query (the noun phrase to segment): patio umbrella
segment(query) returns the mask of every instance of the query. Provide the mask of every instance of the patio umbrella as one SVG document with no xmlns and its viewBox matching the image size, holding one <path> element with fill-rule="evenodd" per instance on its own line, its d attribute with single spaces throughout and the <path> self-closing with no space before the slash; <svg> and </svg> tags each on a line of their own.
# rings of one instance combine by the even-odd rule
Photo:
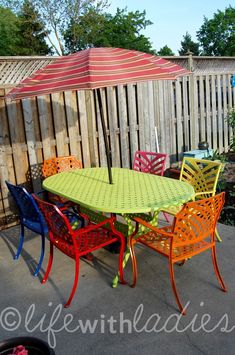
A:
<svg viewBox="0 0 235 355">
<path fill-rule="evenodd" d="M 101 95 L 99 88 L 143 81 L 154 80 L 175 80 L 178 76 L 189 74 L 189 71 L 178 65 L 165 59 L 141 52 L 125 49 L 109 47 L 105 48 L 90 48 L 67 56 L 57 57 L 49 64 L 24 80 L 7 94 L 5 98 L 18 99 L 28 98 L 34 96 L 53 93 L 67 90 L 92 89 L 96 89 L 100 112 L 105 146 L 110 184 L 112 183 L 111 166 L 111 152 L 109 148 L 107 137 L 102 104 Z"/>
</svg>

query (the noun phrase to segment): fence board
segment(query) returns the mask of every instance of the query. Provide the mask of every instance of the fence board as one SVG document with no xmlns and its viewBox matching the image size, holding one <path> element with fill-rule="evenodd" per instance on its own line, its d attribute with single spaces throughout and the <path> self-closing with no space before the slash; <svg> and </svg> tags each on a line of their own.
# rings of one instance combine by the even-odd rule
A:
<svg viewBox="0 0 235 355">
<path fill-rule="evenodd" d="M 87 119 L 88 133 L 89 146 L 90 156 L 90 161 L 91 167 L 94 167 L 99 165 L 98 152 L 97 140 L 96 133 L 97 135 L 96 124 L 95 111 L 94 102 L 93 91 L 90 90 L 85 92 L 86 106 Z"/>
<path fill-rule="evenodd" d="M 224 143 L 225 151 L 229 150 L 228 149 L 229 144 L 228 135 L 228 125 L 226 121 L 226 117 L 228 112 L 227 92 L 227 80 L 226 75 L 223 75 L 222 85 L 222 89 L 223 105 L 223 115 L 224 133 Z"/>
<path fill-rule="evenodd" d="M 189 132 L 189 128 L 188 124 L 189 120 L 188 109 L 189 111 L 188 102 L 188 81 L 186 77 L 183 77 L 182 81 L 183 95 L 182 94 L 183 98 L 183 129 L 184 135 L 183 133 L 184 143 L 184 150 L 187 151 L 190 149 Z"/>
<path fill-rule="evenodd" d="M 212 148 L 215 150 L 213 151 L 217 150 L 218 146 L 217 139 L 217 112 L 216 114 L 217 109 L 217 105 L 215 87 L 215 75 L 211 75 L 211 98 L 212 116 Z"/>
<path fill-rule="evenodd" d="M 177 80 L 176 83 L 176 112 L 177 118 L 176 122 L 177 126 L 176 125 L 177 147 L 178 159 L 181 160 L 183 155 L 184 146 L 183 141 L 183 134 L 182 115 L 182 102 L 181 85 L 179 80 Z"/>
<path fill-rule="evenodd" d="M 211 95 L 210 88 L 210 78 L 207 74 L 206 76 L 205 82 L 206 84 L 206 121 L 206 130 L 207 134 L 206 135 L 206 139 L 209 144 L 210 149 L 212 146 L 212 141 L 211 120 L 211 102 L 210 93 Z"/>
<path fill-rule="evenodd" d="M 107 166 L 107 160 L 105 148 L 103 131 L 102 126 L 101 119 L 100 110 L 98 102 L 97 93 L 95 97 L 96 98 L 97 116 L 98 135 L 99 139 L 99 151 L 100 165 L 103 166 Z M 105 93 L 105 89 L 99 89 L 101 94 L 102 106 L 104 117 L 105 122 L 106 120 L 106 128 L 107 126 L 107 119 L 106 104 Z"/>
<path fill-rule="evenodd" d="M 136 150 L 138 150 L 138 145 L 137 126 L 137 118 L 136 101 L 135 88 L 133 84 L 128 84 L 127 87 L 128 107 L 129 124 L 130 134 L 130 154 L 133 160 L 134 153 L 135 155 Z M 148 125 L 148 122 L 145 123 Z"/>
<path fill-rule="evenodd" d="M 54 93 L 51 95 L 52 101 L 52 106 L 54 122 L 55 134 L 56 139 L 57 155 L 60 156 L 68 156 L 69 154 L 68 144 L 65 143 L 65 138 L 68 136 L 67 133 L 64 105 L 64 98 L 63 93 Z"/>
<path fill-rule="evenodd" d="M 83 161 L 83 165 L 85 168 L 90 166 L 91 162 L 90 157 L 89 147 L 88 134 L 88 126 L 86 116 L 87 118 L 86 108 L 85 95 L 84 91 L 79 91 L 77 92 L 78 102 L 79 112 L 80 124 L 82 143 L 82 151 Z"/>
<path fill-rule="evenodd" d="M 68 133 L 70 141 L 70 151 L 71 155 L 76 155 L 79 160 L 82 161 L 81 146 L 79 141 L 78 140 L 80 136 L 78 121 L 78 112 L 77 101 L 76 92 L 74 91 L 66 91 L 65 94 L 65 105 L 67 121 L 68 129 Z"/>
<path fill-rule="evenodd" d="M 54 139 L 54 130 L 52 120 L 52 115 L 50 103 L 50 97 L 49 95 L 45 95 L 43 96 L 39 96 L 37 97 L 38 109 L 39 121 L 41 133 L 41 137 L 43 149 L 43 157 L 45 160 L 50 158 L 56 156 L 56 152 L 55 148 L 51 144 L 52 139 Z"/>
<path fill-rule="evenodd" d="M 221 87 L 221 76 L 219 75 L 217 75 L 217 89 L 218 107 L 217 111 L 218 117 L 218 149 L 219 153 L 222 153 L 223 151 L 223 123 L 222 118 L 223 120 L 222 109 L 222 101 L 221 94 L 222 96 Z"/>
<path fill-rule="evenodd" d="M 109 128 L 110 134 L 111 151 L 112 161 L 112 166 L 115 167 L 120 167 L 120 151 L 118 129 L 118 122 L 117 111 L 116 92 L 116 88 L 114 87 L 108 87 L 107 90 L 108 113 Z"/>
<path fill-rule="evenodd" d="M 121 163 L 123 168 L 129 168 L 130 166 L 130 154 L 128 141 L 127 122 L 127 109 L 126 94 L 125 89 L 123 85 L 118 85 L 117 89 L 118 97 L 118 108 L 119 114 L 120 138 L 121 158 Z"/>
</svg>

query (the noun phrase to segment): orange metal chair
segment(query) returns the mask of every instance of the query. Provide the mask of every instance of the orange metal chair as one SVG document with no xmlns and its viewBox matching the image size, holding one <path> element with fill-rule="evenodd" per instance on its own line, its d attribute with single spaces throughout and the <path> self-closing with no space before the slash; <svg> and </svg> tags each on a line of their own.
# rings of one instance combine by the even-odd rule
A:
<svg viewBox="0 0 235 355">
<path fill-rule="evenodd" d="M 196 200 L 205 198 L 206 197 L 214 196 L 216 192 L 216 189 L 220 173 L 222 167 L 222 163 L 217 162 L 208 160 L 192 158 L 188 157 L 184 157 L 183 160 L 180 173 L 180 180 L 190 184 L 194 187 Z M 163 211 L 168 213 L 174 216 L 183 206 L 175 207 L 171 207 Z M 216 229 L 216 236 L 217 240 L 221 242 L 221 239 Z"/>
<path fill-rule="evenodd" d="M 121 245 L 119 257 L 119 266 L 120 282 L 124 284 L 122 264 L 125 246 L 125 239 L 123 235 L 114 228 L 115 217 L 108 218 L 97 224 L 91 223 L 83 228 L 77 229 L 77 225 L 73 221 L 74 217 L 76 223 L 77 215 L 70 210 L 68 216 L 66 216 L 67 212 L 63 213 L 63 211 L 54 205 L 41 200 L 34 195 L 34 198 L 41 211 L 44 216 L 48 226 L 50 243 L 50 255 L 46 272 L 44 277 L 41 283 L 46 283 L 51 270 L 53 259 L 53 247 L 58 248 L 61 252 L 74 259 L 75 259 L 75 271 L 74 282 L 71 293 L 64 307 L 68 307 L 72 300 L 77 287 L 79 275 L 79 261 L 81 256 L 85 256 L 89 253 L 103 247 L 116 242 L 119 241 Z"/>
<path fill-rule="evenodd" d="M 137 229 L 139 223 L 149 228 L 149 232 L 135 238 L 135 232 L 129 237 L 129 244 L 132 258 L 133 274 L 133 282 L 132 287 L 135 287 L 137 278 L 137 265 L 134 247 L 135 243 L 140 243 L 154 250 L 167 258 L 169 263 L 170 279 L 173 290 L 180 312 L 185 315 L 185 311 L 181 303 L 176 287 L 173 267 L 176 262 L 184 261 L 211 248 L 214 270 L 222 290 L 227 291 L 219 270 L 216 257 L 215 238 L 215 227 L 224 203 L 225 195 L 224 192 L 214 196 L 193 202 L 189 202 L 185 204 L 181 211 L 176 214 L 172 225 L 161 228 L 154 227 L 145 221 L 139 218 L 134 219 L 137 223 Z"/>
<path fill-rule="evenodd" d="M 48 177 L 61 172 L 73 169 L 80 169 L 82 168 L 82 164 L 80 160 L 79 160 L 74 156 L 63 156 L 59 157 L 55 157 L 50 159 L 44 160 L 42 168 L 42 174 L 44 178 Z"/>
<path fill-rule="evenodd" d="M 80 169 L 82 168 L 82 164 L 80 160 L 79 160 L 74 156 L 63 156 L 59 157 L 54 157 L 43 161 L 42 172 L 43 178 L 46 178 L 55 174 L 73 169 Z M 71 205 L 73 204 L 69 201 L 61 197 L 51 193 L 48 193 L 48 199 L 52 202 L 58 204 L 70 203 Z"/>
</svg>

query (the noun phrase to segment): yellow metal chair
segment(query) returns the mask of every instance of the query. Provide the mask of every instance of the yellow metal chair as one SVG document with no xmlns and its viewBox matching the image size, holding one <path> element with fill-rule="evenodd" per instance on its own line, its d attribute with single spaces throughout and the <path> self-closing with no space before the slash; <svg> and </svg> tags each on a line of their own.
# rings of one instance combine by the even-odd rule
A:
<svg viewBox="0 0 235 355">
<path fill-rule="evenodd" d="M 217 162 L 208 160 L 185 157 L 184 156 L 183 160 L 179 179 L 192 185 L 195 191 L 195 200 L 203 199 L 209 197 L 214 196 L 216 192 L 216 188 L 220 172 L 222 167 L 222 163 Z M 182 206 L 176 207 L 175 206 L 163 211 L 175 216 L 180 210 L 181 210 Z M 221 239 L 216 229 L 216 236 L 217 240 L 221 242 Z"/>
</svg>

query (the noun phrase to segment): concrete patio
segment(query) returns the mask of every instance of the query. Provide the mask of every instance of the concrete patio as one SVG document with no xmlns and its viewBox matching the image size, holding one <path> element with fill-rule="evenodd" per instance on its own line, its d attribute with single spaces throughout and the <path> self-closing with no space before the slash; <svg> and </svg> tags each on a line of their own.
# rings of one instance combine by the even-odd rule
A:
<svg viewBox="0 0 235 355">
<path fill-rule="evenodd" d="M 46 254 L 39 278 L 34 278 L 33 273 L 40 250 L 40 239 L 35 234 L 27 233 L 23 251 L 19 261 L 12 261 L 18 240 L 19 225 L 0 232 L 0 265 L 1 285 L 0 300 L 1 304 L 0 315 L 0 339 L 21 336 L 32 336 L 41 338 L 54 346 L 56 355 L 75 354 L 172 354 L 234 354 L 235 300 L 235 260 L 234 256 L 235 244 L 235 228 L 219 224 L 218 230 L 224 242 L 217 244 L 217 255 L 221 272 L 228 289 L 228 293 L 221 292 L 212 267 L 210 252 L 206 252 L 190 260 L 182 267 L 175 266 L 176 281 L 181 298 L 184 304 L 188 303 L 186 316 L 180 316 L 170 285 L 167 262 L 164 258 L 140 246 L 137 249 L 139 276 L 135 289 L 120 284 L 116 290 L 111 287 L 112 278 L 116 271 L 118 256 L 103 249 L 96 252 L 93 263 L 82 259 L 81 263 L 79 287 L 70 308 L 64 309 L 60 306 L 69 295 L 73 282 L 74 262 L 57 250 L 55 254 L 53 268 L 48 282 L 43 286 L 40 282 L 46 268 L 48 257 L 48 240 L 46 246 Z M 131 274 L 130 264 L 126 270 L 126 279 L 130 280 Z"/>
</svg>

